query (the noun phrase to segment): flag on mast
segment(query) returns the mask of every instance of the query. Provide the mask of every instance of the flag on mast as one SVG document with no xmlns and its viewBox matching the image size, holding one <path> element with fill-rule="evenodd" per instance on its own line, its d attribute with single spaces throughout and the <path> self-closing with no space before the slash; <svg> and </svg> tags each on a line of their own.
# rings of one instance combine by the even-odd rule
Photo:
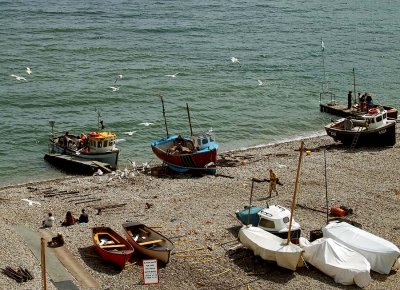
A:
<svg viewBox="0 0 400 290">
<path fill-rule="evenodd" d="M 323 52 L 325 50 L 325 46 L 323 40 L 321 40 L 321 44 L 322 50 Z"/>
</svg>

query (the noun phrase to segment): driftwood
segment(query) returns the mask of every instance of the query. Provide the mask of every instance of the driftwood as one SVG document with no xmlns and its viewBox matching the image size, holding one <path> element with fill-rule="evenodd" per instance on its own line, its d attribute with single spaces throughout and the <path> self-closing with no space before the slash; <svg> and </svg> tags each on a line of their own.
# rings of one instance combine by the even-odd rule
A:
<svg viewBox="0 0 400 290">
<path fill-rule="evenodd" d="M 301 208 L 310 210 L 323 213 L 324 213 L 325 215 L 326 211 L 316 209 L 305 206 L 300 204 L 296 204 L 296 206 Z"/>
<path fill-rule="evenodd" d="M 8 266 L 6 268 L 2 269 L 3 274 L 4 274 L 11 278 L 15 280 L 19 283 L 29 281 L 27 280 L 32 280 L 34 277 L 28 269 L 23 269 L 22 267 L 18 267 L 16 271 L 12 268 Z"/>
<path fill-rule="evenodd" d="M 72 194 L 76 194 L 80 192 L 78 191 L 69 191 L 71 192 L 65 191 L 60 191 L 58 192 L 44 193 L 44 197 L 49 197 L 58 196 Z"/>
<path fill-rule="evenodd" d="M 107 209 L 112 209 L 125 206 L 126 204 L 127 203 L 124 203 L 120 204 L 116 204 L 101 206 L 97 207 L 93 207 L 98 210 L 97 214 L 98 214 L 102 213 L 100 212 Z"/>
<path fill-rule="evenodd" d="M 228 175 L 220 174 L 214 174 L 215 177 L 222 177 L 227 178 L 234 179 L 234 177 Z"/>
<path fill-rule="evenodd" d="M 97 201 L 101 201 L 101 198 L 95 199 L 97 198 L 93 198 L 93 199 L 84 200 L 84 201 L 75 202 L 75 206 L 76 205 L 84 203 L 88 203 Z"/>
</svg>

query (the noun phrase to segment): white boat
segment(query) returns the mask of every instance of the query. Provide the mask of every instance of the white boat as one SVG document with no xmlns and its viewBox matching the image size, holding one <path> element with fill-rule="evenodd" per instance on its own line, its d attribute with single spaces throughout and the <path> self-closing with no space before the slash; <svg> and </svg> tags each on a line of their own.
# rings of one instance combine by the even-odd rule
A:
<svg viewBox="0 0 400 290">
<path fill-rule="evenodd" d="M 322 228 L 323 236 L 327 238 L 331 238 L 339 242 L 363 255 L 369 262 L 373 271 L 383 274 L 389 274 L 392 267 L 396 264 L 398 267 L 400 260 L 400 251 L 398 247 L 389 241 L 386 240 L 373 234 L 344 222 L 338 221 L 334 221 Z"/>
<path fill-rule="evenodd" d="M 371 279 L 370 272 L 371 266 L 367 259 L 359 253 L 336 241 L 330 238 L 321 238 L 311 242 L 301 236 L 299 245 L 304 251 L 303 256 L 305 261 L 309 263 L 327 275 L 333 278 L 335 282 L 344 285 L 350 285 L 355 284 L 360 287 L 365 287 L 370 283 Z"/>
<path fill-rule="evenodd" d="M 303 250 L 297 245 L 291 243 L 287 244 L 287 240 L 283 239 L 260 228 L 250 225 L 246 225 L 240 229 L 238 237 L 243 246 L 253 251 L 254 255 L 259 256 L 264 260 L 275 261 L 280 266 L 295 271 L 298 265 L 302 263 L 301 257 Z"/>
<path fill-rule="evenodd" d="M 264 208 L 252 206 L 251 207 L 245 206 L 244 209 L 236 211 L 236 215 L 239 220 L 245 225 L 250 224 L 257 226 L 281 238 L 287 238 L 289 230 L 289 226 L 291 214 L 290 210 L 286 208 L 279 205 L 268 205 Z M 292 219 L 291 236 L 291 241 L 296 244 L 298 243 L 298 240 L 301 234 L 301 229 L 300 224 L 293 220 Z"/>
</svg>

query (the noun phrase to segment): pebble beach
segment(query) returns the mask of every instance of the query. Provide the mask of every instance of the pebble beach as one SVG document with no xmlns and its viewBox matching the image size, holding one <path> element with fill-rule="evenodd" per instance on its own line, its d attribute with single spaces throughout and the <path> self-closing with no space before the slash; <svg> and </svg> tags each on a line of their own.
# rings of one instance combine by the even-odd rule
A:
<svg viewBox="0 0 400 290">
<path fill-rule="evenodd" d="M 21 266 L 30 270 L 36 278 L 20 284 L 4 275 L 0 275 L 0 289 L 42 289 L 40 260 L 35 257 L 27 244 L 13 229 L 13 225 L 22 225 L 31 230 L 38 232 L 42 221 L 49 211 L 56 217 L 55 225 L 47 230 L 54 236 L 60 233 L 65 237 L 65 247 L 99 284 L 99 289 L 195 289 L 326 289 L 355 289 L 359 287 L 340 285 L 311 265 L 299 268 L 294 272 L 279 267 L 275 264 L 256 258 L 237 241 L 237 234 L 241 225 L 235 217 L 235 211 L 249 204 L 252 191 L 252 205 L 278 204 L 291 209 L 300 155 L 300 140 L 251 149 L 219 153 L 220 165 L 215 176 L 154 176 L 139 170 L 122 177 L 117 174 L 105 174 L 101 176 L 73 177 L 34 183 L 14 185 L 0 188 L 0 226 L 4 236 L 0 241 L 0 249 L 2 253 L 1 268 Z M 326 205 L 326 195 L 330 207 L 346 206 L 354 211 L 345 218 L 362 224 L 363 229 L 390 241 L 400 247 L 399 211 L 400 207 L 400 146 L 397 132 L 397 144 L 389 148 L 346 148 L 326 136 L 304 139 L 304 149 L 296 193 L 294 218 L 302 226 L 302 236 L 308 238 L 311 230 L 321 229 L 327 222 Z M 143 285 L 142 258 L 135 254 L 122 272 L 98 257 L 93 245 L 90 228 L 97 226 L 109 226 L 123 236 L 122 223 L 127 221 L 140 221 L 170 238 L 176 244 L 169 264 L 159 266 L 159 284 Z M 400 273 L 393 271 L 387 276 L 371 271 L 372 282 L 364 289 L 398 289 L 400 282 Z M 268 198 L 268 183 L 252 183 L 252 178 L 261 179 L 268 178 L 269 168 L 277 173 L 282 186 L 278 185 L 278 194 Z M 83 207 L 89 215 L 89 223 L 64 227 L 60 226 L 68 210 L 78 217 Z M 47 289 L 57 289 L 51 282 L 51 278 L 47 276 Z M 29 204 L 21 199 L 37 200 L 41 205 Z M 72 282 L 80 289 L 86 289 L 78 280 Z M 61 194 L 67 192 L 77 192 L 73 194 Z"/>
</svg>

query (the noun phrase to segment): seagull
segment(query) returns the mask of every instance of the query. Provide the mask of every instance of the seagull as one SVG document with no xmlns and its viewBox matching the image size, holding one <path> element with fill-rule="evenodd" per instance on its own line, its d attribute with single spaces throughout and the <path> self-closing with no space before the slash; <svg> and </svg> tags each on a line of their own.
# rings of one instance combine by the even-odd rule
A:
<svg viewBox="0 0 400 290">
<path fill-rule="evenodd" d="M 258 84 L 259 86 L 263 86 L 267 83 L 265 81 L 263 82 L 262 80 L 258 80 Z"/>
<path fill-rule="evenodd" d="M 128 135 L 131 136 L 138 131 L 130 131 L 128 132 L 123 132 L 123 133 Z"/>
<path fill-rule="evenodd" d="M 176 78 L 176 76 L 180 73 L 177 73 L 173 74 L 164 75 L 166 76 L 174 78 Z"/>
<path fill-rule="evenodd" d="M 93 176 L 102 176 L 103 175 L 103 171 L 100 169 L 98 169 L 94 174 L 93 172 Z"/>
<path fill-rule="evenodd" d="M 118 74 L 114 83 L 116 83 L 118 80 L 123 78 L 123 76 L 124 75 L 120 74 L 119 75 Z"/>
<path fill-rule="evenodd" d="M 32 72 L 31 68 L 27 67 L 26 68 L 27 75 L 28 73 L 30 75 Z"/>
<path fill-rule="evenodd" d="M 235 57 L 231 57 L 232 64 L 233 63 L 239 63 L 240 64 L 239 60 Z"/>
<path fill-rule="evenodd" d="M 149 162 L 144 162 L 146 163 L 142 163 L 142 172 L 144 172 L 149 169 L 150 169 L 150 167 Z"/>
<path fill-rule="evenodd" d="M 36 204 L 40 206 L 42 205 L 39 203 L 39 202 L 27 199 L 22 199 L 20 200 L 28 202 L 29 206 L 33 206 L 31 205 Z"/>
<path fill-rule="evenodd" d="M 113 86 L 108 87 L 111 88 L 113 92 L 120 90 L 119 89 L 119 87 Z"/>
<path fill-rule="evenodd" d="M 20 81 L 21 80 L 25 80 L 26 82 L 26 79 L 24 77 L 18 76 L 14 74 L 9 75 L 13 77 L 17 80 Z"/>
<path fill-rule="evenodd" d="M 136 163 L 135 161 L 129 160 L 131 163 L 131 165 L 134 171 L 136 171 L 137 168 Z"/>
<path fill-rule="evenodd" d="M 146 127 L 152 125 L 153 125 L 153 123 L 147 122 L 143 122 L 139 124 L 143 125 L 146 126 Z"/>
</svg>

